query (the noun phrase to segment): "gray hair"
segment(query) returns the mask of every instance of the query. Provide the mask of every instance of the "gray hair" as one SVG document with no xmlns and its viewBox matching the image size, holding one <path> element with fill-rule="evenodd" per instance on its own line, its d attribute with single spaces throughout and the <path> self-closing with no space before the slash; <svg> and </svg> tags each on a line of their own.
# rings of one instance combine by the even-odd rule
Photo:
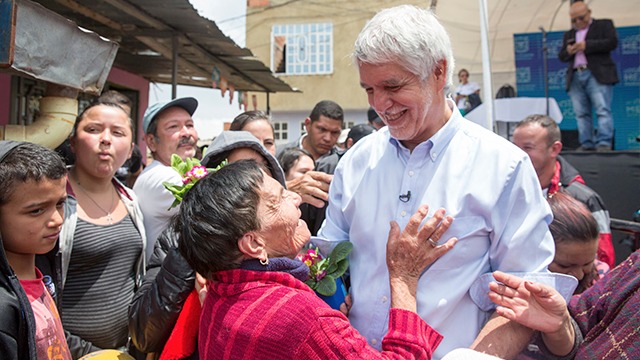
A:
<svg viewBox="0 0 640 360">
<path fill-rule="evenodd" d="M 396 7 L 383 10 L 376 14 L 364 27 L 356 40 L 354 52 L 352 56 L 357 65 L 366 64 L 378 65 L 395 62 L 424 81 L 434 72 L 437 62 L 445 60 L 447 64 L 447 84 L 451 86 L 454 67 L 454 60 L 449 35 L 432 12 L 412 5 L 401 5 Z"/>
</svg>

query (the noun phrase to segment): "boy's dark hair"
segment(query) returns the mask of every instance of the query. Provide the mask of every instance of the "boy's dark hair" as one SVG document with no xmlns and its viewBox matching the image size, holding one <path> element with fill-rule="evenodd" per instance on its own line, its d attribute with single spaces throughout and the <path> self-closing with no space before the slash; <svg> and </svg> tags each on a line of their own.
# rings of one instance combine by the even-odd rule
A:
<svg viewBox="0 0 640 360">
<path fill-rule="evenodd" d="M 312 123 L 320 119 L 320 115 L 330 119 L 337 120 L 343 122 L 344 118 L 344 114 L 343 110 L 341 106 L 335 102 L 330 100 L 324 100 L 317 103 L 314 107 L 309 117 Z"/>
<path fill-rule="evenodd" d="M 43 179 L 56 180 L 63 178 L 67 173 L 66 167 L 60 156 L 54 151 L 43 146 L 26 142 L 18 143 L 18 145 L 8 150 L 6 150 L 17 142 L 5 141 L 0 141 L 0 185 L 0 205 L 4 205 L 10 198 L 17 183 L 22 183 L 30 181 L 41 182 Z"/>
</svg>

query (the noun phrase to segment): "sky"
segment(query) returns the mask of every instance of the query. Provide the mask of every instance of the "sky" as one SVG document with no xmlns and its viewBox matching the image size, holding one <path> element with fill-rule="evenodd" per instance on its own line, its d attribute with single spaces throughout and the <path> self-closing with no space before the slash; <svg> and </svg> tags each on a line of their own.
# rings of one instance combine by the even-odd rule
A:
<svg viewBox="0 0 640 360">
<path fill-rule="evenodd" d="M 190 96 L 198 99 L 199 105 L 193 116 L 200 139 L 211 139 L 222 131 L 224 121 L 230 121 L 240 112 L 237 101 L 237 93 L 232 104 L 229 104 L 229 93 L 223 99 L 219 89 L 184 86 L 179 85 L 177 89 L 177 97 L 184 97 Z M 244 47 L 246 43 L 245 25 L 246 21 L 246 1 L 212 0 L 190 0 L 190 2 L 202 17 L 215 21 L 221 31 L 235 41 L 239 46 Z M 151 83 L 150 88 L 149 101 L 150 105 L 157 102 L 171 100 L 171 84 L 155 84 Z"/>
</svg>

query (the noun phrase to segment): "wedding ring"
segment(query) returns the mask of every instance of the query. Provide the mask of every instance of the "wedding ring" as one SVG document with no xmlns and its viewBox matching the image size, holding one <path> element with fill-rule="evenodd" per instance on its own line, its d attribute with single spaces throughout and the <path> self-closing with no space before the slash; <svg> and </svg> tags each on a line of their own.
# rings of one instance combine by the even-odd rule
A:
<svg viewBox="0 0 640 360">
<path fill-rule="evenodd" d="M 434 248 L 438 246 L 438 243 L 429 237 L 427 240 L 428 243 Z"/>
</svg>

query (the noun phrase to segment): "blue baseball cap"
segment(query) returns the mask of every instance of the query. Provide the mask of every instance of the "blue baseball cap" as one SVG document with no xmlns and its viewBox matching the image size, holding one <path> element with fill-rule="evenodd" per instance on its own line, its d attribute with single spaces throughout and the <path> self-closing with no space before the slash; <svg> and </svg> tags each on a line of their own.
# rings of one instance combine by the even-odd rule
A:
<svg viewBox="0 0 640 360">
<path fill-rule="evenodd" d="M 179 98 L 166 102 L 162 102 L 156 103 L 148 107 L 144 114 L 143 119 L 143 129 L 145 134 L 146 134 L 150 124 L 155 118 L 159 113 L 168 108 L 177 106 L 182 108 L 190 114 L 188 115 L 193 115 L 198 106 L 198 102 L 195 98 L 191 97 L 187 97 L 183 98 Z"/>
</svg>

